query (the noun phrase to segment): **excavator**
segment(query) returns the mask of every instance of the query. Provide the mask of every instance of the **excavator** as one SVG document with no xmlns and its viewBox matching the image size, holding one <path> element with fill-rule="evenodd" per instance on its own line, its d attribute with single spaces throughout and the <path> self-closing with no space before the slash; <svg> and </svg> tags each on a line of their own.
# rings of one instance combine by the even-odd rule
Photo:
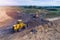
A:
<svg viewBox="0 0 60 40">
<path fill-rule="evenodd" d="M 14 32 L 18 32 L 20 28 L 21 29 L 22 29 L 26 27 L 26 24 L 21 20 L 17 20 L 17 23 L 13 25 L 12 29 L 13 29 Z"/>
</svg>

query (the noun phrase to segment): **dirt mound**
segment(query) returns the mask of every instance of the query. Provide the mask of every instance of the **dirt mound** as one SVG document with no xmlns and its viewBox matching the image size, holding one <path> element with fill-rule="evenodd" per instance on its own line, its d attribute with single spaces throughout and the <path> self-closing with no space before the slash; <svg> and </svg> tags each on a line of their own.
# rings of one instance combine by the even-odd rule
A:
<svg viewBox="0 0 60 40">
<path fill-rule="evenodd" d="M 20 9 L 17 7 L 0 7 L 0 27 L 6 24 L 6 22 L 8 26 L 8 23 L 16 19 L 18 19 L 18 16 L 20 12 Z M 7 20 L 8 20 L 8 21 L 7 22 Z"/>
<path fill-rule="evenodd" d="M 8 19 L 14 18 L 18 18 L 18 16 L 20 12 L 20 9 L 19 9 L 15 7 L 0 7 L 0 22 L 5 20 Z M 19 13 L 17 12 L 19 11 Z"/>
</svg>

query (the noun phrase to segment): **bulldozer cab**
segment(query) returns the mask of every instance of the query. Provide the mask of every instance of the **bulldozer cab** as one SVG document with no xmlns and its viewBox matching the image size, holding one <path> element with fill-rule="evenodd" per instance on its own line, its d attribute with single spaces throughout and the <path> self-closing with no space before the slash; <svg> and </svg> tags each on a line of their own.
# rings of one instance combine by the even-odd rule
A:
<svg viewBox="0 0 60 40">
<path fill-rule="evenodd" d="M 24 22 L 21 20 L 17 20 L 17 24 L 22 23 Z"/>
</svg>

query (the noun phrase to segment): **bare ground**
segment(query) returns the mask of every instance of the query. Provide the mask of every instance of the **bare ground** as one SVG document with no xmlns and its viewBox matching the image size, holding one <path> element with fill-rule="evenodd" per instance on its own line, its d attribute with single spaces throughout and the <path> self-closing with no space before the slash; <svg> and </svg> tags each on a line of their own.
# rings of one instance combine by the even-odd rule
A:
<svg viewBox="0 0 60 40">
<path fill-rule="evenodd" d="M 35 22 L 36 21 L 28 22 L 30 27 L 19 32 L 14 33 L 13 34 L 11 29 L 12 25 L 12 23 L 13 25 L 15 21 L 8 24 L 11 24 L 9 25 L 8 26 L 4 28 L 0 28 L 0 40 L 60 40 L 60 20 L 56 20 L 52 22 L 42 21 L 39 19 Z M 38 32 L 35 33 L 30 31 L 31 30 L 34 29 Z M 27 21 L 25 19 L 27 18 L 26 14 L 24 19 L 23 17 L 23 20 Z M 28 19 L 29 19 L 30 18 L 28 18 Z M 31 20 L 30 19 L 30 21 L 31 21 Z"/>
</svg>

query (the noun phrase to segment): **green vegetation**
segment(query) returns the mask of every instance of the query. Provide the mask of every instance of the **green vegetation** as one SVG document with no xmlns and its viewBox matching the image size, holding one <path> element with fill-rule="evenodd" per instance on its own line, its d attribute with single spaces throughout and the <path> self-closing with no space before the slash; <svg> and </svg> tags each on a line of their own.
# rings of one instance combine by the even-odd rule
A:
<svg viewBox="0 0 60 40">
<path fill-rule="evenodd" d="M 50 17 L 48 18 L 55 17 L 59 17 L 60 15 L 60 6 L 18 6 L 17 8 L 22 10 L 22 12 L 27 13 L 35 13 L 39 11 L 40 10 L 46 10 L 44 11 L 49 10 L 46 12 L 48 12 L 45 17 Z"/>
<path fill-rule="evenodd" d="M 26 13 L 35 13 L 39 11 L 41 9 L 24 9 L 23 12 Z"/>
<path fill-rule="evenodd" d="M 55 9 L 57 10 L 49 10 L 47 15 L 45 16 L 50 18 L 53 17 L 59 17 L 60 15 L 60 9 Z"/>
</svg>

